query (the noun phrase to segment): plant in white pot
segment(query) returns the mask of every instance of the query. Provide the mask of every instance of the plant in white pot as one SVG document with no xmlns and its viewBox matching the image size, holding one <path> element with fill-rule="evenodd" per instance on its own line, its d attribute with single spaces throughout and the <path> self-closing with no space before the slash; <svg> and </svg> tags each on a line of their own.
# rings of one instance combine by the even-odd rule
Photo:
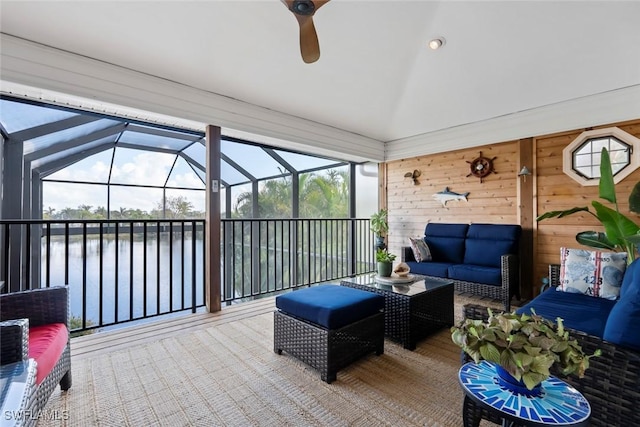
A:
<svg viewBox="0 0 640 427">
<path fill-rule="evenodd" d="M 377 249 L 376 254 L 377 268 L 378 276 L 383 277 L 390 277 L 392 273 L 393 262 L 396 258 L 396 255 L 390 253 L 385 249 Z"/>
</svg>

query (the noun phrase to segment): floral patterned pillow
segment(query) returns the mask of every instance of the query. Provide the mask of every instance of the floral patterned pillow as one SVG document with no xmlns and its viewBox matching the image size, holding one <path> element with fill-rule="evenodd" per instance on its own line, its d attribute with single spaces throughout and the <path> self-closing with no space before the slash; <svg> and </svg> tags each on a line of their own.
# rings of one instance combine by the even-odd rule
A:
<svg viewBox="0 0 640 427">
<path fill-rule="evenodd" d="M 432 256 L 429 248 L 423 238 L 413 238 L 409 237 L 410 244 L 415 258 L 417 262 L 428 261 L 432 261 Z"/>
<path fill-rule="evenodd" d="M 619 297 L 623 277 L 626 269 L 627 253 L 591 251 L 582 249 L 563 248 L 561 250 L 561 264 L 558 291 L 577 293 L 614 300 Z"/>
</svg>

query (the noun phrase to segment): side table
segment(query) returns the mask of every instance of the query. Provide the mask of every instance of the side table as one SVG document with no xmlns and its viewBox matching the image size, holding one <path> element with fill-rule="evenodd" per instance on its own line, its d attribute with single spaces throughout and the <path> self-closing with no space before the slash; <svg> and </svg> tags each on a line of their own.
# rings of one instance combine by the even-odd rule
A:
<svg viewBox="0 0 640 427">
<path fill-rule="evenodd" d="M 480 416 L 484 410 L 502 419 L 502 426 L 587 426 L 591 413 L 590 405 L 581 393 L 565 382 L 555 377 L 550 377 L 541 383 L 541 391 L 539 395 L 524 395 L 508 389 L 498 384 L 495 365 L 482 360 L 478 365 L 473 362 L 467 363 L 460 368 L 458 378 L 465 394 L 463 413 L 464 427 L 479 426 Z"/>
</svg>

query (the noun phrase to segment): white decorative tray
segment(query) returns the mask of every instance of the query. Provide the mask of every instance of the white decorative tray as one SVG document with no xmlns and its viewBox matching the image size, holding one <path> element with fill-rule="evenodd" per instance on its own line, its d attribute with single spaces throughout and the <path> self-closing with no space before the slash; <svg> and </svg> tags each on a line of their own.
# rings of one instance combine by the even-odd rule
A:
<svg viewBox="0 0 640 427">
<path fill-rule="evenodd" d="M 405 284 L 410 284 L 416 280 L 415 276 L 411 274 L 401 277 L 394 274 L 389 277 L 383 277 L 376 275 L 375 278 L 376 282 L 381 283 L 394 285 Z"/>
</svg>

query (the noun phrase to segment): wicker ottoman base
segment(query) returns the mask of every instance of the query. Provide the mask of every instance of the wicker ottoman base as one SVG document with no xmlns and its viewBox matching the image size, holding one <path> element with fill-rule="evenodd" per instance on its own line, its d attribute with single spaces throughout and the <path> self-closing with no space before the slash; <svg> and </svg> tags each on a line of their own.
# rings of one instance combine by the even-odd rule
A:
<svg viewBox="0 0 640 427">
<path fill-rule="evenodd" d="M 354 361 L 371 352 L 380 355 L 384 353 L 384 313 L 381 312 L 338 329 L 331 330 L 291 316 L 281 311 L 274 311 L 274 352 L 280 354 L 284 351 L 319 371 L 323 381 L 330 383 L 336 379 L 337 371 L 347 366 Z"/>
</svg>

